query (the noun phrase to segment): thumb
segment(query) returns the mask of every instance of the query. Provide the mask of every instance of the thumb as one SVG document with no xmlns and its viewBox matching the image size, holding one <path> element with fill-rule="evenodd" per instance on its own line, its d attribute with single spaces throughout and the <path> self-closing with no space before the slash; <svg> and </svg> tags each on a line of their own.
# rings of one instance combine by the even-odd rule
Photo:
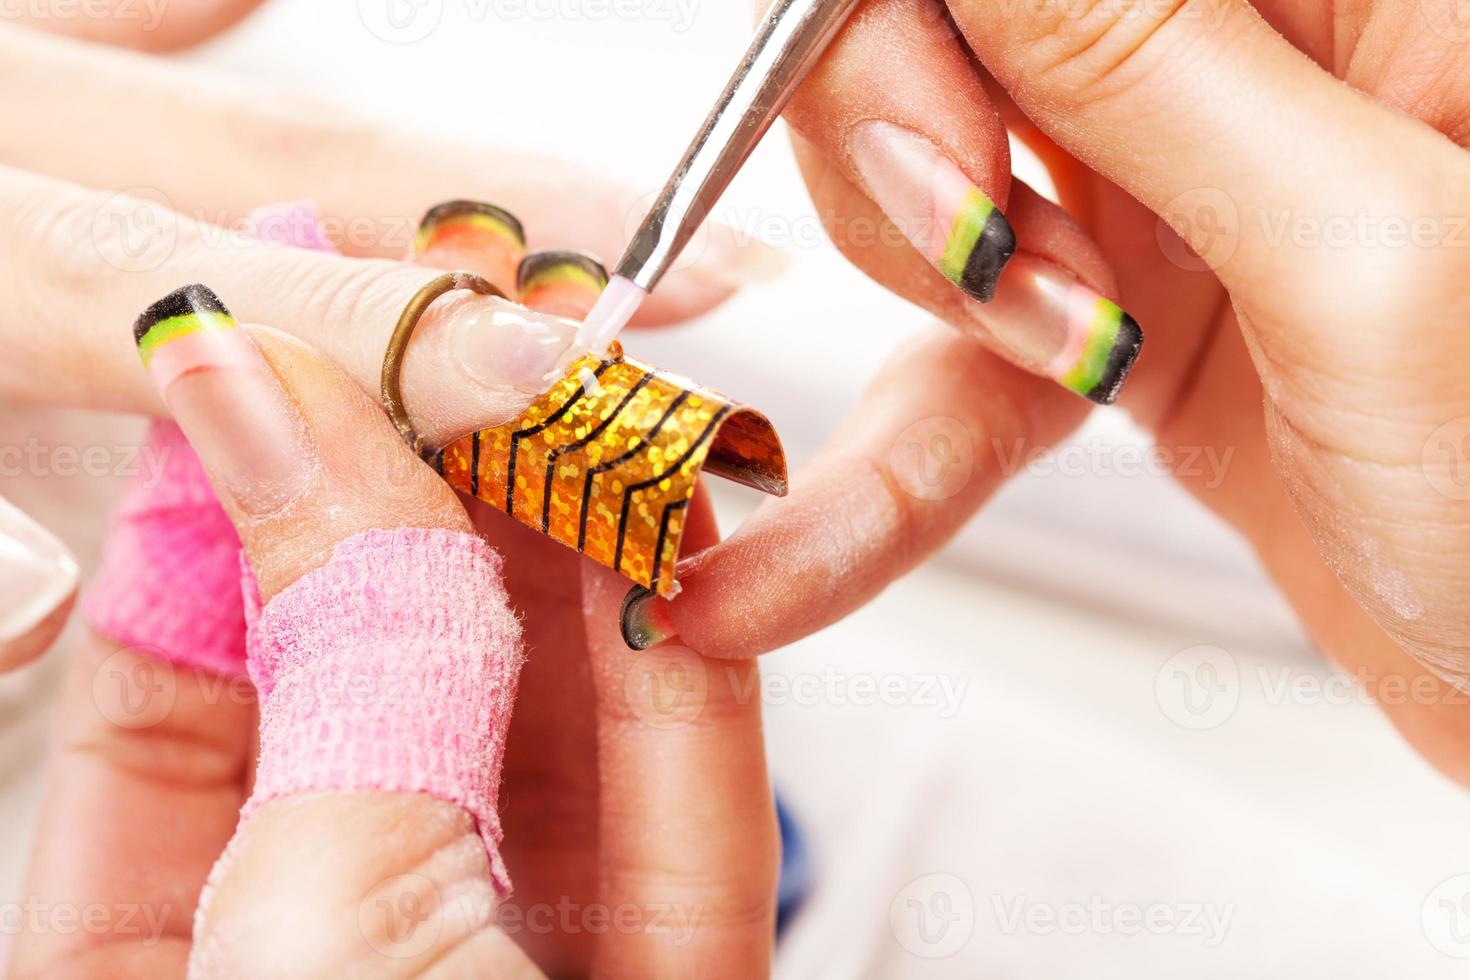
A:
<svg viewBox="0 0 1470 980">
<path fill-rule="evenodd" d="M 240 328 L 211 290 L 195 285 L 177 291 L 144 312 L 134 332 L 150 376 L 199 456 L 237 528 L 267 604 L 252 635 L 250 671 L 261 695 L 261 749 L 255 788 L 239 829 L 209 878 L 195 926 L 191 976 L 414 976 L 432 964 L 497 964 L 491 971 L 519 975 L 533 970 L 508 938 L 493 927 L 495 905 L 504 890 L 493 795 L 519 660 L 519 634 L 499 582 L 497 558 L 476 538 L 454 493 L 411 452 L 378 407 L 331 361 L 284 335 L 261 328 Z M 442 593 L 471 603 L 464 611 L 433 607 Z M 416 542 L 438 544 L 427 565 L 416 563 Z M 456 632 L 462 620 L 479 631 Z"/>
</svg>

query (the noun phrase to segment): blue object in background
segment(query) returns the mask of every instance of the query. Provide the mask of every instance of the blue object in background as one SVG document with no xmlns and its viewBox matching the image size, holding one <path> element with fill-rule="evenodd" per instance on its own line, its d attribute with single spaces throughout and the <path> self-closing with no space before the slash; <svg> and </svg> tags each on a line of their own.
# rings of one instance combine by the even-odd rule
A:
<svg viewBox="0 0 1470 980">
<path fill-rule="evenodd" d="M 778 888 L 777 931 L 779 935 L 791 917 L 800 907 L 810 891 L 812 875 L 810 853 L 803 833 L 788 809 L 777 795 L 775 802 L 782 847 L 782 853 Z"/>
</svg>

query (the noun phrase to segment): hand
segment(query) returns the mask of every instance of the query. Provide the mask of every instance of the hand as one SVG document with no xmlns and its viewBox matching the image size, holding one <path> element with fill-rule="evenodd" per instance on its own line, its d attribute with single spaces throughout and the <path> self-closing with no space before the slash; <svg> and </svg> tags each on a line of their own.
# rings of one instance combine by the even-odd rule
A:
<svg viewBox="0 0 1470 980">
<path fill-rule="evenodd" d="M 566 166 L 396 133 L 284 94 L 262 99 L 257 87 L 221 84 L 186 68 L 55 38 L 0 25 L 0 81 L 29 95 L 0 104 L 0 256 L 13 287 L 0 317 L 0 340 L 11 353 L 0 359 L 0 398 L 139 412 L 162 412 L 123 330 L 108 330 L 181 281 L 206 280 L 238 298 L 238 312 L 306 338 L 375 392 L 383 349 L 400 309 L 430 274 L 372 257 L 401 258 L 413 245 L 418 217 L 435 202 L 466 195 L 510 204 L 547 241 L 611 254 L 620 247 L 631 194 Z M 1 503 L 0 540 L 24 561 L 0 559 L 0 582 L 21 581 L 29 591 L 8 588 L 0 605 L 0 670 L 15 667 L 41 654 L 63 624 L 76 588 L 76 564 L 42 529 Z M 429 437 L 459 436 L 478 420 L 517 408 L 482 383 L 443 384 L 444 377 L 461 378 L 462 359 L 451 346 L 455 327 L 501 306 L 490 300 L 444 305 L 427 320 L 406 366 L 405 386 L 416 424 Z M 644 324 L 671 323 L 700 313 L 718 304 L 769 258 L 716 229 L 700 261 L 673 273 L 641 313 Z M 237 232 L 251 210 L 270 201 L 314 199 L 348 257 L 317 255 L 256 244 Z M 225 10 L 228 4 L 167 5 L 170 21 Z M 568 186 L 580 188 L 577 207 L 565 207 Z"/>
<path fill-rule="evenodd" d="M 541 964 L 550 971 L 644 976 L 714 970 L 734 977 L 767 970 L 773 933 L 777 842 L 756 700 L 738 696 L 755 682 L 754 665 L 736 672 L 710 670 L 706 700 L 671 724 L 659 690 L 621 644 L 615 623 L 624 582 L 610 573 L 574 565 L 556 596 L 522 611 L 580 623 L 569 649 L 535 649 L 537 630 L 528 624 L 532 663 L 550 672 L 538 689 L 587 741 L 545 741 L 519 750 L 528 758 L 538 753 L 541 784 L 582 779 L 579 793 L 541 795 L 514 764 L 506 766 L 506 855 L 512 874 L 534 885 L 517 899 L 513 919 L 494 905 L 484 847 L 468 815 L 440 799 L 378 792 L 316 793 L 266 802 L 233 833 L 235 816 L 253 780 L 250 692 L 202 670 L 183 670 L 92 635 L 69 684 L 62 734 L 27 890 L 41 904 L 142 909 L 152 933 L 118 929 L 27 933 L 15 945 L 14 975 L 169 975 L 190 966 L 200 976 L 416 976 L 430 969 L 477 975 L 539 975 L 515 940 L 541 936 Z M 371 528 L 414 527 L 467 531 L 471 521 L 449 488 L 409 451 L 373 401 L 331 361 L 282 332 L 244 326 L 245 347 L 258 351 L 265 371 L 244 373 L 237 360 L 163 379 L 167 403 L 199 452 L 246 548 L 266 601 L 324 562 L 338 542 Z M 171 702 L 156 717 L 139 716 L 136 706 L 162 688 Z M 527 683 L 517 715 L 535 719 L 538 685 Z M 193 906 L 211 862 L 223 851 L 197 920 Z M 688 532 L 703 545 L 713 541 L 707 513 Z M 364 483 L 364 460 L 395 478 Z M 549 729 L 544 721 L 521 738 L 534 740 Z M 517 850 L 519 826 L 532 838 Z"/>
<path fill-rule="evenodd" d="M 1286 40 L 1240 0 L 1162 6 L 1065 4 L 1014 11 L 983 0 L 950 0 L 946 17 L 918 0 L 876 0 L 861 10 L 787 112 L 818 210 L 838 229 L 866 220 L 911 233 L 837 245 L 862 269 L 970 336 L 937 333 L 910 346 L 888 368 L 793 490 L 681 572 L 682 596 L 644 609 L 642 627 L 717 657 L 776 647 L 842 617 L 942 544 L 1004 480 L 1003 465 L 985 446 L 1046 447 L 1081 418 L 1080 402 L 992 354 L 1064 380 L 1055 356 L 1076 297 L 1121 297 L 1151 338 L 1122 402 L 1170 450 L 1234 451 L 1223 484 L 1179 475 L 1194 494 L 1242 531 L 1324 651 L 1384 696 L 1383 708 L 1420 752 L 1458 779 L 1470 782 L 1470 721 L 1458 690 L 1470 683 L 1463 582 L 1468 577 L 1462 431 L 1470 414 L 1470 378 L 1462 369 L 1466 201 L 1462 69 L 1470 50 L 1435 3 L 1378 3 L 1368 12 L 1269 4 L 1264 9 Z M 1005 210 L 1018 248 L 990 305 L 975 302 L 934 266 L 933 227 L 911 220 L 927 177 L 959 173 Z M 974 449 L 973 471 L 953 486 L 930 488 L 891 447 L 939 419 L 950 419 Z M 1077 222 L 1010 177 L 1002 118 L 1046 159 Z M 861 127 L 876 118 L 917 136 L 934 150 L 917 153 L 909 136 Z M 1309 235 L 1346 224 L 1361 231 L 1342 243 Z M 1196 264 L 1168 228 L 1192 242 L 1210 265 Z M 998 113 L 986 92 L 999 82 Z"/>
</svg>

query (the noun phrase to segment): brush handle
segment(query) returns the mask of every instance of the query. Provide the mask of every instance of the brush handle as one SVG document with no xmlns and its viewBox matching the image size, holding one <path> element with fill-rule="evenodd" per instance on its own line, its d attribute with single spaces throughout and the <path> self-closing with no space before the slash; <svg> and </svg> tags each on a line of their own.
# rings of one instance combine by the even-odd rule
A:
<svg viewBox="0 0 1470 980">
<path fill-rule="evenodd" d="M 853 9 L 857 0 L 775 0 L 740 64 L 635 235 L 615 273 L 647 291 L 652 290 L 683 249 Z"/>
</svg>

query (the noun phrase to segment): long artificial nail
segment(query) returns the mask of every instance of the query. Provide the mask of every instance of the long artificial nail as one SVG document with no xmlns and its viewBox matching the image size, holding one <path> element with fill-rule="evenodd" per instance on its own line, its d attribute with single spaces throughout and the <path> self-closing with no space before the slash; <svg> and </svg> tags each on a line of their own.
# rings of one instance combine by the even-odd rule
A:
<svg viewBox="0 0 1470 980">
<path fill-rule="evenodd" d="M 1015 232 L 991 200 L 925 136 L 889 123 L 872 120 L 855 127 L 848 139 L 849 154 L 870 196 L 908 239 L 948 280 L 982 303 L 993 297 L 1001 272 L 1016 249 Z"/>
<path fill-rule="evenodd" d="M 973 309 L 973 316 L 997 342 L 1011 350 L 1018 361 L 1098 404 L 1112 404 L 1141 349 L 1144 337 L 1138 323 L 1114 303 L 1099 295 L 1056 265 L 1031 254 L 1021 254 L 1011 264 L 992 304 Z"/>
<path fill-rule="evenodd" d="M 302 418 L 272 369 L 217 296 L 207 287 L 196 284 L 176 290 L 147 309 L 135 323 L 134 334 L 144 364 L 175 419 L 211 473 L 224 482 L 243 510 L 257 518 L 282 510 L 312 482 L 316 462 Z"/>
<path fill-rule="evenodd" d="M 61 542 L 8 502 L 0 498 L 0 644 L 23 638 L 62 605 L 76 588 L 79 573 L 77 563 Z"/>
<path fill-rule="evenodd" d="M 450 348 L 457 363 L 468 379 L 485 388 L 496 389 L 509 388 L 528 395 L 538 395 L 565 373 L 565 368 L 582 355 L 574 344 L 579 324 L 567 318 L 534 311 L 496 299 L 476 299 L 458 306 L 450 315 Z"/>
<path fill-rule="evenodd" d="M 659 601 L 656 594 L 641 586 L 634 586 L 625 597 L 622 606 L 620 620 L 622 635 L 627 646 L 634 651 L 642 651 L 673 638 L 677 633 L 667 613 L 668 603 Z"/>
<path fill-rule="evenodd" d="M 581 252 L 566 250 L 548 250 L 530 253 L 521 260 L 517 275 L 517 291 L 522 303 L 536 310 L 568 317 L 581 318 L 592 307 L 608 283 L 608 274 L 604 266 L 594 257 Z"/>
</svg>

